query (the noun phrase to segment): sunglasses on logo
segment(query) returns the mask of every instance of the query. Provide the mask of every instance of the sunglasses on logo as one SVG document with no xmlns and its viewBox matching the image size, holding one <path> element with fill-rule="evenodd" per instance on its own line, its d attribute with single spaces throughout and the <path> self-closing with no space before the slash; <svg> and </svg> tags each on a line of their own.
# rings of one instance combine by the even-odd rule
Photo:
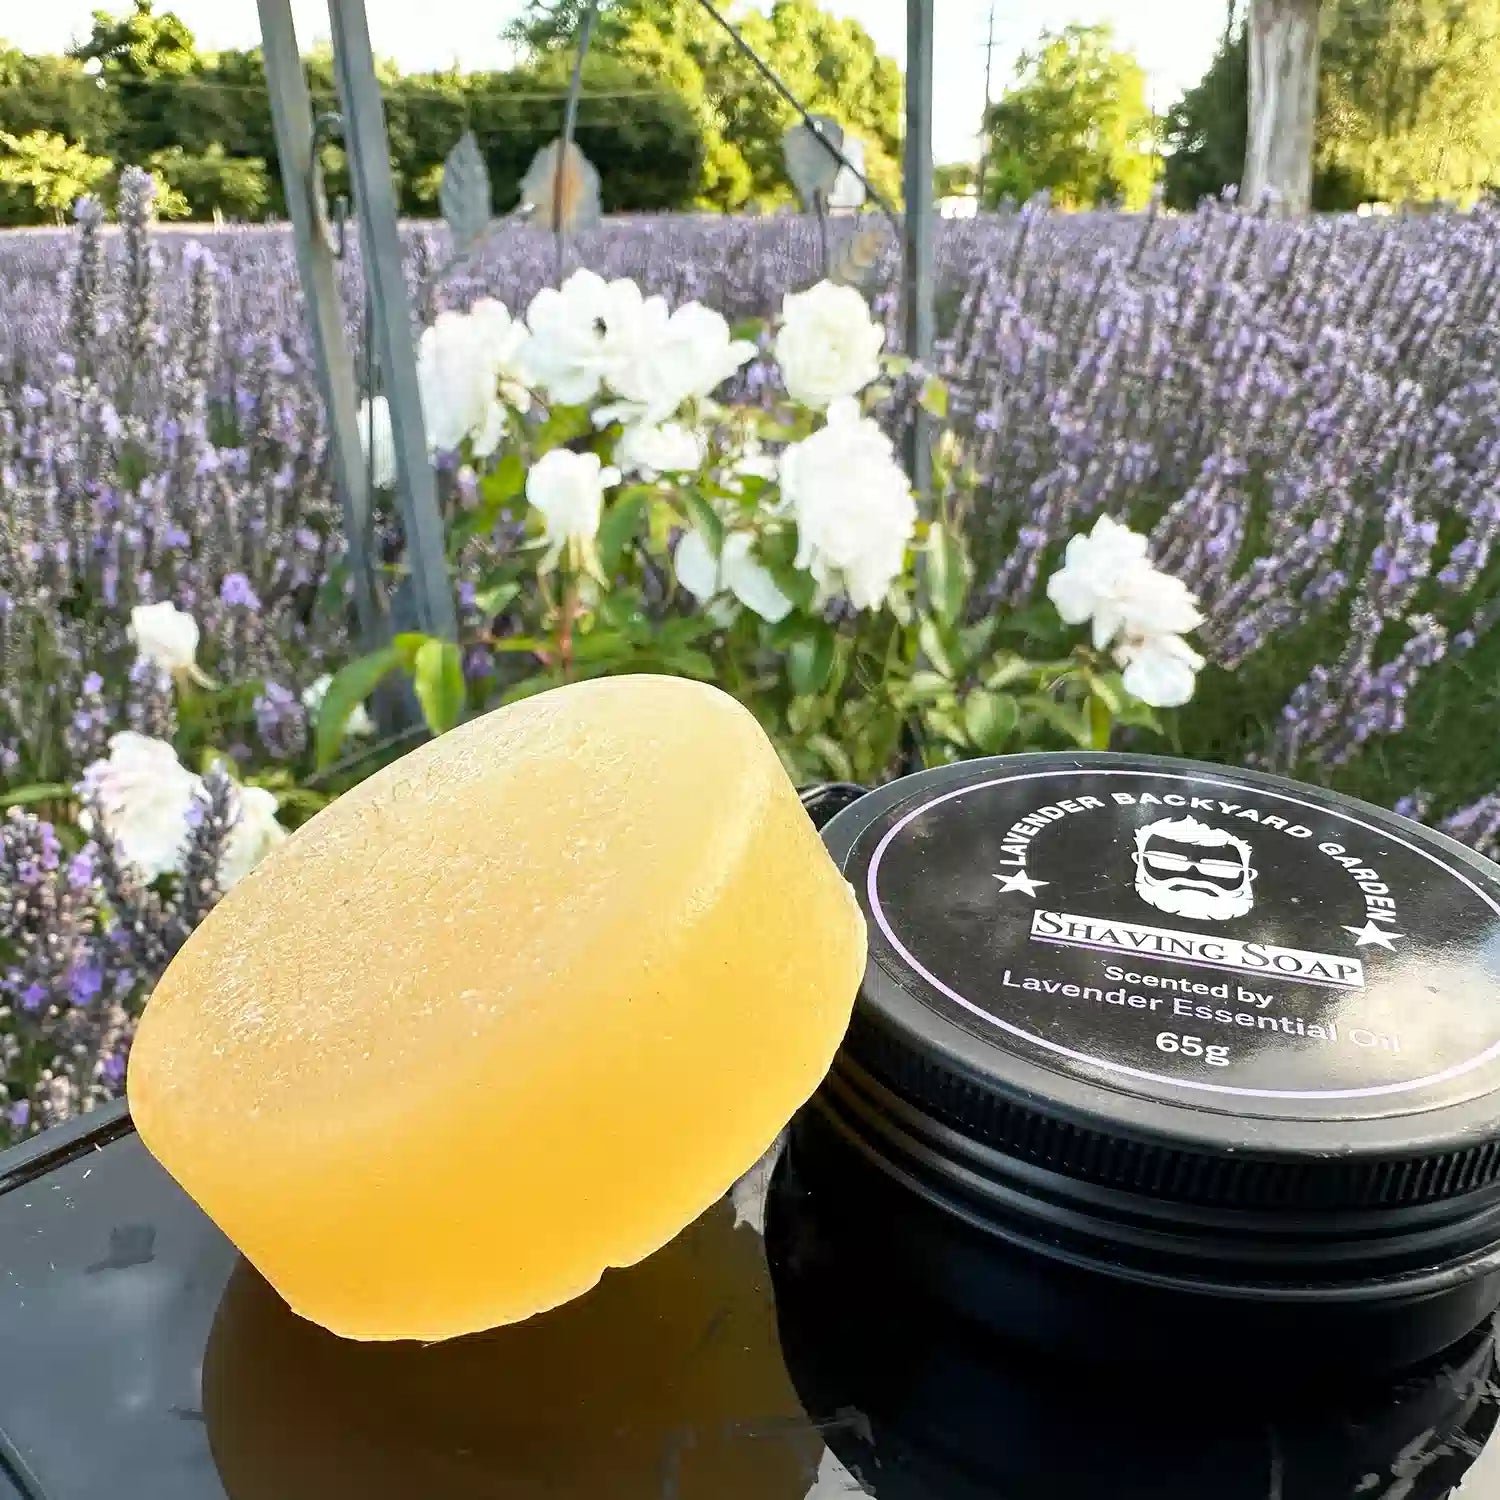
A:
<svg viewBox="0 0 1500 1500">
<path fill-rule="evenodd" d="M 1237 862 L 1211 858 L 1196 860 L 1177 854 L 1147 851 L 1142 857 L 1153 873 L 1164 874 L 1180 874 L 1195 870 L 1216 879 L 1235 879 L 1247 873 L 1247 867 Z"/>
</svg>

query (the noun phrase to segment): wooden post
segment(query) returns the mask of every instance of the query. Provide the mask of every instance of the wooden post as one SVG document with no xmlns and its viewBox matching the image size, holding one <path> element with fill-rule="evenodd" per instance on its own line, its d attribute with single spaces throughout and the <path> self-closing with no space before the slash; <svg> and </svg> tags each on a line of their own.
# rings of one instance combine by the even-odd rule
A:
<svg viewBox="0 0 1500 1500">
<path fill-rule="evenodd" d="M 1249 124 L 1241 203 L 1246 209 L 1258 210 L 1267 194 L 1273 195 L 1278 212 L 1305 213 L 1310 207 L 1319 74 L 1319 0 L 1251 0 L 1248 29 L 1250 75 Z"/>
</svg>

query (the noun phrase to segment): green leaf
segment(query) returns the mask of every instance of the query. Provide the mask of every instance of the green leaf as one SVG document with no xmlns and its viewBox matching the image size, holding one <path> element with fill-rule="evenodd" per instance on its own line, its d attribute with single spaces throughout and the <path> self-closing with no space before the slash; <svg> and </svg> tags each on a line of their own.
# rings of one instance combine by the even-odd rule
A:
<svg viewBox="0 0 1500 1500">
<path fill-rule="evenodd" d="M 474 602 L 477 609 L 486 617 L 492 617 L 501 613 L 520 593 L 521 585 L 513 580 L 493 584 L 476 591 Z"/>
<path fill-rule="evenodd" d="M 635 535 L 650 497 L 650 489 L 645 486 L 633 486 L 621 492 L 612 502 L 602 519 L 597 538 L 597 548 L 603 571 L 608 575 L 616 569 L 623 553 Z"/>
<path fill-rule="evenodd" d="M 315 758 L 318 769 L 325 768 L 335 760 L 342 745 L 348 719 L 390 672 L 404 666 L 402 653 L 394 645 L 354 660 L 334 674 L 319 706 L 315 734 Z"/>
<path fill-rule="evenodd" d="M 949 408 L 949 394 L 947 384 L 937 376 L 929 376 L 925 382 L 918 398 L 920 406 L 938 420 L 946 420 Z"/>
<path fill-rule="evenodd" d="M 548 690 L 557 685 L 557 680 L 550 675 L 540 674 L 511 685 L 500 697 L 499 704 L 503 706 L 529 697 Z"/>
<path fill-rule="evenodd" d="M 591 662 L 625 658 L 631 654 L 631 643 L 626 635 L 616 630 L 606 628 L 593 630 L 573 638 L 573 660 L 581 662 Z"/>
<path fill-rule="evenodd" d="M 432 638 L 425 642 L 418 653 L 413 674 L 415 692 L 427 725 L 435 735 L 440 735 L 455 726 L 462 715 L 466 697 L 461 655 L 458 646 L 453 642 Z"/>
<path fill-rule="evenodd" d="M 793 641 L 787 651 L 787 676 L 793 691 L 800 696 L 814 696 L 822 692 L 827 683 L 833 666 L 835 641 L 833 631 L 825 624 L 820 623 Z"/>
<path fill-rule="evenodd" d="M 520 453 L 512 451 L 504 454 L 494 468 L 481 479 L 479 491 L 484 507 L 492 511 L 497 511 L 523 491 L 526 478 L 526 466 Z"/>
<path fill-rule="evenodd" d="M 1036 695 L 1025 700 L 1026 706 L 1031 709 L 1044 721 L 1059 731 L 1081 748 L 1091 748 L 1094 727 L 1081 709 L 1071 704 L 1060 703 L 1044 696 Z"/>
<path fill-rule="evenodd" d="M 712 681 L 716 675 L 715 665 L 711 658 L 703 652 L 688 648 L 681 648 L 662 653 L 661 662 L 672 674 L 689 677 L 702 681 Z"/>
<path fill-rule="evenodd" d="M 701 496 L 691 489 L 683 489 L 678 493 L 694 527 L 702 533 L 708 541 L 715 557 L 719 557 L 724 539 L 724 528 L 722 520 Z"/>
<path fill-rule="evenodd" d="M 1133 696 L 1126 694 L 1115 716 L 1117 723 L 1123 727 L 1143 728 L 1160 735 L 1165 733 L 1163 722 L 1155 709 Z"/>
<path fill-rule="evenodd" d="M 736 340 L 758 341 L 763 331 L 764 326 L 762 320 L 755 318 L 747 318 L 736 323 L 732 329 L 732 337 Z"/>
<path fill-rule="evenodd" d="M 932 703 L 951 695 L 953 689 L 950 681 L 937 672 L 929 671 L 918 671 L 913 674 L 900 693 L 902 701 L 909 704 Z"/>
<path fill-rule="evenodd" d="M 1063 623 L 1055 608 L 1049 603 L 1029 606 L 999 617 L 998 626 L 1004 633 L 1017 634 L 1043 642 L 1061 640 L 1070 628 Z"/>
<path fill-rule="evenodd" d="M 919 646 L 922 654 L 931 667 L 945 677 L 951 679 L 955 676 L 955 670 L 945 636 L 938 623 L 931 616 L 924 616 L 920 621 L 918 634 Z"/>
<path fill-rule="evenodd" d="M 1089 697 L 1089 713 L 1091 732 L 1091 748 L 1098 750 L 1105 750 L 1109 748 L 1113 724 L 1113 715 L 1107 701 L 1100 695 L 1096 693 Z"/>
<path fill-rule="evenodd" d="M 942 522 L 935 522 L 930 528 L 927 541 L 927 575 L 928 591 L 936 617 L 945 625 L 954 626 L 961 618 L 969 586 L 969 564 L 961 538 Z"/>
<path fill-rule="evenodd" d="M 409 674 L 414 672 L 418 655 L 424 645 L 434 638 L 422 632 L 400 632 L 393 637 L 392 647 L 397 653 L 402 666 Z"/>
<path fill-rule="evenodd" d="M 537 432 L 536 449 L 538 455 L 564 445 L 593 431 L 593 422 L 588 408 L 584 406 L 553 406 L 547 419 Z"/>
<path fill-rule="evenodd" d="M 1091 693 L 1095 699 L 1100 700 L 1111 715 L 1119 715 L 1128 694 L 1124 691 L 1122 675 L 1117 673 L 1105 674 L 1088 673 L 1086 679 Z"/>
<path fill-rule="evenodd" d="M 780 591 L 792 602 L 796 610 L 805 612 L 811 609 L 817 590 L 816 581 L 811 574 L 788 564 L 768 564 L 768 570 Z"/>
<path fill-rule="evenodd" d="M 990 618 L 959 629 L 957 635 L 966 668 L 974 668 L 990 649 L 996 626 L 995 620 Z"/>
<path fill-rule="evenodd" d="M 14 807 L 28 806 L 55 800 L 70 799 L 73 795 L 73 789 L 65 783 L 41 783 L 23 786 L 0 794 L 0 807 Z"/>
<path fill-rule="evenodd" d="M 1020 708 L 1012 696 L 979 689 L 970 694 L 964 704 L 964 725 L 968 738 L 977 749 L 988 754 L 999 753 L 1014 734 L 1020 722 Z"/>
<path fill-rule="evenodd" d="M 1010 653 L 1002 653 L 996 664 L 985 678 L 985 686 L 992 690 L 1002 689 L 1025 679 L 1034 672 L 1035 666 L 1023 657 Z"/>
<path fill-rule="evenodd" d="M 846 750 L 828 735 L 823 733 L 810 735 L 807 741 L 808 747 L 817 753 L 838 780 L 854 781 L 854 767 Z"/>
</svg>

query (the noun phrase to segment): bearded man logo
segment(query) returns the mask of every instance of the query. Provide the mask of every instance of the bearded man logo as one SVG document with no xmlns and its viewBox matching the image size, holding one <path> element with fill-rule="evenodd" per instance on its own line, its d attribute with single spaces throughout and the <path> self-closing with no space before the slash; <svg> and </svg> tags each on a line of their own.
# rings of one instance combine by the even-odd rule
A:
<svg viewBox="0 0 1500 1500">
<path fill-rule="evenodd" d="M 1144 901 L 1162 911 L 1195 920 L 1225 920 L 1249 913 L 1254 903 L 1253 883 L 1258 872 L 1251 865 L 1252 850 L 1247 840 L 1189 817 L 1160 820 L 1138 829 L 1135 836 L 1136 892 Z"/>
</svg>

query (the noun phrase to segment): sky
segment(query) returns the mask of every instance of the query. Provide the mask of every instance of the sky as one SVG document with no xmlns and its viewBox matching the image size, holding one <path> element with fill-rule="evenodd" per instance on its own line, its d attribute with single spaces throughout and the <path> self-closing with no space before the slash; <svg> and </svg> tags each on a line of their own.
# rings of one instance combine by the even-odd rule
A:
<svg viewBox="0 0 1500 1500">
<path fill-rule="evenodd" d="M 1043 30 L 1075 22 L 1109 22 L 1147 70 L 1153 106 L 1163 110 L 1206 70 L 1222 25 L 1223 6 L 1211 0 L 995 0 L 994 92 L 1002 91 L 1017 54 Z M 393 58 L 407 71 L 454 64 L 471 69 L 505 67 L 511 58 L 497 34 L 508 16 L 521 7 L 511 0 L 365 0 L 376 52 Z M 938 161 L 973 159 L 984 96 L 985 55 L 991 0 L 936 0 L 936 71 L 934 149 Z M 40 5 L 4 0 L 0 36 L 28 51 L 59 51 L 87 33 L 94 8 L 124 9 L 123 0 L 48 0 Z M 250 46 L 259 40 L 255 0 L 166 0 L 166 5 L 185 20 L 206 49 Z M 904 61 L 907 0 L 822 0 L 829 9 L 860 19 L 882 50 Z M 327 0 L 291 0 L 303 46 L 327 35 Z"/>
</svg>

